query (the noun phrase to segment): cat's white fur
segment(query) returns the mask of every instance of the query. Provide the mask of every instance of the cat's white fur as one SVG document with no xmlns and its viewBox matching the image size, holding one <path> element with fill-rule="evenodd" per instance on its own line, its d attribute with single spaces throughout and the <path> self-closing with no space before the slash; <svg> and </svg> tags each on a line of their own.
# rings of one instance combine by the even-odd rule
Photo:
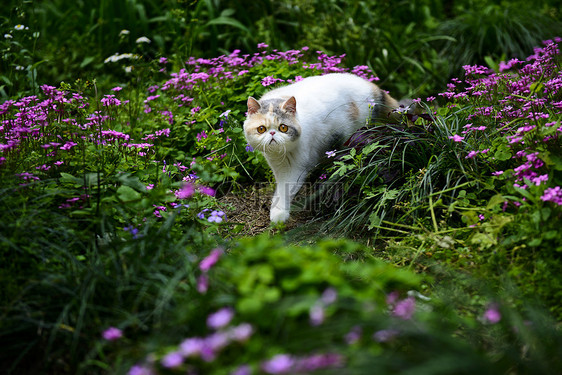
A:
<svg viewBox="0 0 562 375">
<path fill-rule="evenodd" d="M 271 90 L 261 97 L 259 101 L 251 97 L 248 100 L 248 112 L 244 127 L 246 139 L 253 148 L 263 153 L 275 176 L 276 186 L 270 212 L 271 222 L 284 222 L 289 218 L 291 201 L 302 185 L 308 174 L 330 148 L 343 143 L 357 130 L 365 125 L 372 116 L 381 117 L 388 117 L 393 109 L 398 106 L 397 102 L 374 84 L 355 75 L 335 73 L 328 75 L 309 77 L 290 85 Z"/>
</svg>

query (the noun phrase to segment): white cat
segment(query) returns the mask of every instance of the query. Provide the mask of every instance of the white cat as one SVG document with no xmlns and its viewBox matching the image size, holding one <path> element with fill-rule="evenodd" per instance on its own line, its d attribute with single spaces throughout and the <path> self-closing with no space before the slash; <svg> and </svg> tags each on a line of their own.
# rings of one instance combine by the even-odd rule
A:
<svg viewBox="0 0 562 375">
<path fill-rule="evenodd" d="M 385 92 L 369 81 L 351 74 L 334 73 L 328 75 L 309 77 L 293 84 L 272 90 L 263 95 L 259 101 L 252 97 L 248 98 L 248 111 L 244 126 L 245 135 L 248 142 L 253 148 L 263 153 L 275 176 L 276 188 L 271 205 L 270 218 L 272 222 L 284 222 L 289 218 L 291 201 L 302 185 L 308 174 L 317 164 L 327 151 L 333 149 L 342 144 L 357 130 L 366 125 L 370 118 L 389 118 L 393 109 L 398 108 L 398 103 Z"/>
</svg>

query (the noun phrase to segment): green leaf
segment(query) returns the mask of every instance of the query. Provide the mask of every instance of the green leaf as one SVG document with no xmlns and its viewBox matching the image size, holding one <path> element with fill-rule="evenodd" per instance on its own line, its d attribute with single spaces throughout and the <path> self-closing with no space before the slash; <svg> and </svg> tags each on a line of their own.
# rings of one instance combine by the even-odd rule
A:
<svg viewBox="0 0 562 375">
<path fill-rule="evenodd" d="M 141 194 L 132 188 L 128 186 L 120 186 L 117 191 L 117 195 L 120 200 L 124 202 L 128 202 L 133 201 L 140 200 L 141 196 Z"/>
<path fill-rule="evenodd" d="M 507 147 L 508 146 L 503 144 L 498 147 L 498 148 L 494 154 L 494 156 L 497 160 L 501 161 L 505 161 L 509 160 L 512 156 L 511 150 Z"/>
<path fill-rule="evenodd" d="M 540 92 L 542 92 L 544 88 L 544 85 L 540 82 L 535 82 L 531 84 L 530 87 L 529 87 L 532 94 Z"/>
<path fill-rule="evenodd" d="M 78 184 L 82 185 L 83 181 L 83 179 L 78 178 L 70 174 L 63 172 L 61 172 L 60 175 L 61 175 L 60 182 L 63 183 L 71 183 Z"/>
<path fill-rule="evenodd" d="M 493 208 L 496 206 L 505 202 L 505 198 L 501 194 L 497 194 L 490 198 L 490 199 L 486 207 L 488 210 Z"/>
<path fill-rule="evenodd" d="M 85 67 L 95 60 L 95 57 L 93 56 L 86 56 L 80 65 L 80 68 L 84 68 Z"/>
<path fill-rule="evenodd" d="M 368 228 L 369 230 L 374 228 L 380 226 L 382 220 L 376 213 L 372 213 L 369 217 L 369 219 L 370 223 Z"/>
<path fill-rule="evenodd" d="M 214 25 L 223 25 L 235 27 L 248 33 L 250 33 L 246 26 L 244 25 L 239 21 L 235 19 L 228 17 L 221 16 L 219 17 L 214 19 L 208 22 L 205 26 Z"/>
</svg>

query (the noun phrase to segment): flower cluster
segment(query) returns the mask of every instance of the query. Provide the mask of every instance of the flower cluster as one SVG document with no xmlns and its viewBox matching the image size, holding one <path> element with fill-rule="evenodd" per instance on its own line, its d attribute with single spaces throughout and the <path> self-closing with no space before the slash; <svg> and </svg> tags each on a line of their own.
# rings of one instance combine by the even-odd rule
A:
<svg viewBox="0 0 562 375">
<path fill-rule="evenodd" d="M 189 337 L 183 340 L 173 351 L 169 352 L 160 359 L 160 365 L 165 368 L 170 369 L 176 369 L 186 365 L 189 361 L 193 362 L 198 359 L 204 362 L 210 362 L 214 361 L 223 349 L 234 343 L 243 343 L 250 339 L 253 333 L 253 327 L 248 323 L 241 323 L 235 326 L 229 326 L 234 316 L 234 311 L 230 308 L 223 308 L 211 314 L 207 318 L 207 326 L 213 331 L 205 337 Z M 155 365 L 152 361 L 148 360 L 146 364 L 138 365 L 133 366 L 129 371 L 130 375 L 141 373 L 152 373 Z"/>
<path fill-rule="evenodd" d="M 280 354 L 264 362 L 261 367 L 266 374 L 305 374 L 314 371 L 325 369 L 341 367 L 344 363 L 341 355 L 334 353 L 329 353 L 325 354 L 318 354 L 305 357 L 300 357 L 284 354 Z"/>
<path fill-rule="evenodd" d="M 527 189 L 529 185 L 542 186 L 545 190 L 541 200 L 558 203 L 555 192 L 559 186 L 548 187 L 548 183 L 555 182 L 551 177 L 547 163 L 550 153 L 559 152 L 562 129 L 559 121 L 555 121 L 562 113 L 562 105 L 560 99 L 562 92 L 562 81 L 559 69 L 560 52 L 558 44 L 562 42 L 561 38 L 544 41 L 544 47 L 535 49 L 533 54 L 524 61 L 514 59 L 500 64 L 500 72 L 496 73 L 485 67 L 479 66 L 464 66 L 466 75 L 464 80 L 454 78 L 448 86 L 448 91 L 439 95 L 449 99 L 456 100 L 458 104 L 450 104 L 450 106 L 469 103 L 475 107 L 468 117 L 469 123 L 465 125 L 462 135 L 458 134 L 448 137 L 461 146 L 468 149 L 465 158 L 472 159 L 480 155 L 490 161 L 499 160 L 508 162 L 503 164 L 503 169 L 491 172 L 495 176 L 513 179 L 513 186 L 520 189 Z M 492 145 L 490 134 L 501 137 Z M 470 149 L 470 144 L 478 145 L 479 149 Z"/>
</svg>

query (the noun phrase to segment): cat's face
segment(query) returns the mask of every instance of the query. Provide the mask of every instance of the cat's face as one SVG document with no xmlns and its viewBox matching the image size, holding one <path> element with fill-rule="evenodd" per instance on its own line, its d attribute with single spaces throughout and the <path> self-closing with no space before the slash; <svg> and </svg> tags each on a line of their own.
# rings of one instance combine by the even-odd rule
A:
<svg viewBox="0 0 562 375">
<path fill-rule="evenodd" d="M 283 155 L 290 151 L 296 146 L 301 132 L 301 128 L 296 118 L 296 101 L 294 97 L 287 99 L 274 99 L 258 101 L 251 97 L 248 100 L 248 116 L 244 124 L 245 135 L 248 142 L 253 148 L 267 154 L 273 155 L 278 154 Z"/>
</svg>

